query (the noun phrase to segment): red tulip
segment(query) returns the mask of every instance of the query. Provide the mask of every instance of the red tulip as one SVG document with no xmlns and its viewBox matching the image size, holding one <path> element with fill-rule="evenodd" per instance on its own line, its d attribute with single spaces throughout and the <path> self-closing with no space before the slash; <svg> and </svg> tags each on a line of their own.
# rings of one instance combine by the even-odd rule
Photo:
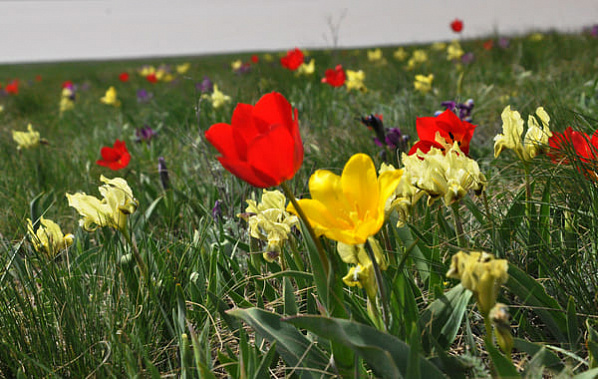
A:
<svg viewBox="0 0 598 379">
<path fill-rule="evenodd" d="M 125 72 L 122 72 L 119 76 L 119 80 L 122 82 L 127 82 L 129 79 L 129 73 Z"/>
<path fill-rule="evenodd" d="M 102 159 L 95 161 L 98 165 L 110 168 L 112 170 L 118 170 L 126 167 L 129 163 L 131 157 L 126 147 L 125 142 L 117 139 L 112 147 L 102 147 L 101 152 Z"/>
<path fill-rule="evenodd" d="M 327 69 L 325 72 L 325 78 L 321 78 L 321 82 L 326 83 L 333 87 L 339 87 L 344 85 L 346 79 L 346 75 L 341 65 L 337 65 L 334 69 Z"/>
<path fill-rule="evenodd" d="M 19 81 L 16 79 L 13 80 L 13 81 L 5 85 L 5 91 L 7 94 L 11 94 L 15 95 L 18 94 L 19 90 Z"/>
<path fill-rule="evenodd" d="M 67 88 L 72 89 L 73 87 L 73 82 L 69 80 L 66 81 L 62 83 L 62 88 Z"/>
<path fill-rule="evenodd" d="M 483 48 L 486 50 L 492 50 L 494 43 L 494 41 L 490 39 L 490 40 L 485 41 L 483 44 Z"/>
<path fill-rule="evenodd" d="M 295 70 L 304 63 L 304 55 L 302 51 L 297 48 L 293 50 L 289 50 L 285 57 L 280 58 L 281 65 L 288 69 L 293 71 Z"/>
<path fill-rule="evenodd" d="M 156 83 L 158 81 L 157 77 L 155 73 L 151 73 L 146 76 L 146 80 L 151 83 Z"/>
<path fill-rule="evenodd" d="M 258 56 L 254 54 L 254 55 L 251 56 L 251 61 L 253 64 L 257 64 L 259 62 L 259 58 Z"/>
<path fill-rule="evenodd" d="M 461 32 L 463 28 L 463 23 L 460 19 L 456 19 L 452 22 L 451 22 L 450 26 L 453 31 L 457 33 Z"/>
<path fill-rule="evenodd" d="M 469 147 L 476 125 L 463 121 L 453 112 L 448 109 L 436 117 L 418 117 L 416 120 L 416 128 L 420 141 L 414 144 L 408 154 L 412 155 L 419 149 L 424 153 L 428 152 L 432 146 L 443 149 L 442 144 L 435 140 L 437 132 L 446 143 L 451 145 L 455 142 L 457 142 L 462 152 L 467 155 L 469 152 Z"/>
<path fill-rule="evenodd" d="M 572 153 L 578 156 L 580 160 L 587 163 L 587 162 L 598 159 L 598 129 L 590 138 L 586 133 L 575 131 L 569 126 L 564 133 L 553 132 L 553 136 L 549 138 L 549 144 L 551 148 L 548 154 L 555 163 L 561 161 L 567 165 L 570 161 L 566 158 L 567 152 Z"/>
<path fill-rule="evenodd" d="M 224 168 L 239 178 L 256 187 L 265 188 L 276 186 L 283 182 L 292 178 L 300 167 L 303 161 L 304 151 L 299 131 L 297 109 L 293 110 L 290 104 L 281 94 L 274 92 L 264 95 L 254 106 L 247 104 L 239 103 L 233 113 L 231 124 L 221 123 L 212 125 L 205 133 L 205 137 L 221 154 L 218 159 Z"/>
</svg>

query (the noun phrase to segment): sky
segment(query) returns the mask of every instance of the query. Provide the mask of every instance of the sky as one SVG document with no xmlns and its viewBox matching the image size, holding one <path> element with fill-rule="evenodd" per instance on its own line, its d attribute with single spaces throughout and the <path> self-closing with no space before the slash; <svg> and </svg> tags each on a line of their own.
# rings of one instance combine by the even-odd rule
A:
<svg viewBox="0 0 598 379">
<path fill-rule="evenodd" d="M 287 50 L 293 48 L 367 47 L 418 43 L 465 38 L 520 34 L 536 30 L 549 31 L 577 32 L 598 22 L 598 0 L 452 0 L 423 0 L 415 1 L 391 0 L 144 0 L 0 0 L 0 63 L 102 59 L 205 54 L 229 52 Z M 451 32 L 448 24 L 455 18 L 463 19 L 465 27 L 459 37 Z"/>
</svg>

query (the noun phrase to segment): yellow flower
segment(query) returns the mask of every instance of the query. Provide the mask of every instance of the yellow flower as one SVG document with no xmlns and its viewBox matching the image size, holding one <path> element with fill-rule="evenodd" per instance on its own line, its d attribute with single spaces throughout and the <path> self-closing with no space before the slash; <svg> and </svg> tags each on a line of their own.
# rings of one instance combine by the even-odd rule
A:
<svg viewBox="0 0 598 379">
<path fill-rule="evenodd" d="M 184 74 L 188 71 L 190 67 L 190 63 L 188 62 L 186 62 L 182 64 L 176 66 L 176 70 L 178 74 Z"/>
<path fill-rule="evenodd" d="M 446 43 L 442 42 L 436 42 L 431 45 L 431 49 L 435 51 L 441 51 L 445 50 L 447 46 Z"/>
<path fill-rule="evenodd" d="M 454 60 L 460 60 L 464 53 L 458 41 L 456 40 L 455 40 L 448 46 L 447 51 L 447 60 L 451 61 Z"/>
<path fill-rule="evenodd" d="M 4 110 L 4 105 L 1 105 L 0 103 L 0 112 L 1 114 Z"/>
<path fill-rule="evenodd" d="M 415 76 L 414 86 L 415 90 L 420 92 L 423 94 L 425 94 L 431 91 L 432 87 L 432 82 L 434 78 L 434 74 L 430 74 L 426 76 L 421 74 Z"/>
<path fill-rule="evenodd" d="M 70 206 L 76 209 L 83 218 L 79 222 L 83 229 L 88 231 L 92 231 L 99 227 L 109 226 L 125 233 L 127 224 L 127 216 L 135 212 L 138 206 L 138 202 L 133 196 L 132 191 L 125 180 L 121 178 L 108 179 L 102 175 L 100 179 L 104 184 L 98 188 L 103 197 L 102 201 L 95 197 L 80 192 L 72 195 L 67 193 L 66 195 Z"/>
<path fill-rule="evenodd" d="M 407 170 L 403 170 L 403 174 L 399 183 L 393 195 L 388 200 L 385 209 L 387 215 L 394 211 L 396 211 L 398 215 L 397 227 L 402 227 L 409 217 L 412 208 L 426 192 L 416 187 L 412 183 L 411 173 Z M 389 164 L 382 163 L 379 173 L 380 174 L 386 171 L 395 170 L 393 166 Z"/>
<path fill-rule="evenodd" d="M 411 70 L 418 66 L 418 65 L 427 61 L 428 60 L 428 56 L 426 52 L 423 50 L 419 49 L 414 51 L 412 56 L 409 60 L 406 68 L 407 70 Z"/>
<path fill-rule="evenodd" d="M 412 155 L 403 154 L 404 169 L 411 177 L 411 184 L 415 187 L 424 191 L 429 195 L 428 204 L 432 204 L 437 199 L 442 196 L 444 203 L 448 206 L 464 197 L 470 189 L 480 194 L 486 186 L 486 178 L 480 171 L 476 161 L 466 156 L 459 148 L 457 142 L 444 153 L 439 149 L 433 147 L 424 155 L 420 151 Z"/>
<path fill-rule="evenodd" d="M 32 125 L 28 123 L 28 132 L 12 131 L 13 140 L 18 144 L 17 148 L 18 150 L 25 149 L 34 148 L 40 145 L 40 143 L 48 143 L 45 140 L 40 138 L 40 133 L 34 130 Z"/>
<path fill-rule="evenodd" d="M 70 88 L 63 88 L 62 92 L 61 93 L 61 99 L 59 105 L 59 110 L 61 114 L 66 111 L 74 109 L 73 92 Z"/>
<path fill-rule="evenodd" d="M 350 286 L 357 286 L 361 288 L 365 288 L 369 299 L 373 300 L 376 296 L 378 288 L 376 283 L 374 271 L 372 263 L 365 249 L 364 244 L 352 245 L 348 245 L 338 241 L 337 246 L 337 250 L 342 260 L 346 263 L 356 265 L 351 267 L 347 275 L 343 279 L 344 283 Z M 369 236 L 368 241 L 373 252 L 377 263 L 381 270 L 386 270 L 388 267 L 388 262 L 383 253 L 381 246 L 375 238 Z"/>
<path fill-rule="evenodd" d="M 403 61 L 407 58 L 408 54 L 404 49 L 404 48 L 401 47 L 397 49 L 393 54 L 394 59 L 398 60 L 399 61 Z"/>
<path fill-rule="evenodd" d="M 365 288 L 367 295 L 369 299 L 375 299 L 377 292 L 377 286 L 375 278 L 375 274 L 373 268 L 372 262 L 368 260 L 368 263 L 364 265 L 358 264 L 356 266 L 352 266 L 346 276 L 342 279 L 345 284 L 349 286 L 356 286 L 360 288 Z"/>
<path fill-rule="evenodd" d="M 347 78 L 345 84 L 349 91 L 353 89 L 364 92 L 368 91 L 364 83 L 365 78 L 365 74 L 362 70 L 356 71 L 350 70 L 346 70 L 346 74 Z"/>
<path fill-rule="evenodd" d="M 452 278 L 459 279 L 464 287 L 474 293 L 481 313 L 485 317 L 489 314 L 490 310 L 495 306 L 500 286 L 508 281 L 508 264 L 506 260 L 502 259 L 495 259 L 493 255 L 485 252 L 476 252 L 466 253 L 461 251 L 453 255 L 449 270 L 446 275 Z"/>
<path fill-rule="evenodd" d="M 243 65 L 243 64 L 242 60 L 239 59 L 234 61 L 231 64 L 231 69 L 234 71 L 238 71 Z"/>
<path fill-rule="evenodd" d="M 312 75 L 315 71 L 315 58 L 314 60 L 313 58 L 309 60 L 309 63 L 302 63 L 298 68 L 296 72 L 297 75 Z"/>
<path fill-rule="evenodd" d="M 155 74 L 156 72 L 156 70 L 154 66 L 144 66 L 139 70 L 139 74 L 144 77 L 147 77 L 148 75 Z"/>
<path fill-rule="evenodd" d="M 309 181 L 309 187 L 312 199 L 299 199 L 299 204 L 317 234 L 346 244 L 353 245 L 365 243 L 368 237 L 375 235 L 383 225 L 385 217 L 385 207 L 387 199 L 391 196 L 400 181 L 402 170 L 396 170 L 382 173 L 378 178 L 373 162 L 367 154 L 355 154 L 349 159 L 344 168 L 341 177 L 327 170 L 317 170 L 311 177 Z M 292 213 L 297 213 L 291 203 L 287 208 Z"/>
<path fill-rule="evenodd" d="M 536 114 L 542 124 L 541 128 L 536 119 L 531 115 L 528 116 L 527 131 L 522 143 L 521 137 L 523 132 L 523 126 L 524 122 L 519 113 L 511 110 L 510 106 L 506 106 L 501 115 L 503 123 L 503 133 L 495 136 L 494 155 L 496 158 L 505 149 L 511 149 L 523 161 L 529 161 L 542 152 L 547 148 L 549 139 L 552 135 L 549 129 L 550 118 L 542 106 L 536 109 Z"/>
<path fill-rule="evenodd" d="M 276 258 L 281 251 L 282 245 L 290 233 L 293 226 L 298 226 L 299 224 L 297 216 L 289 214 L 285 209 L 286 199 L 283 193 L 277 190 L 268 191 L 264 189 L 261 201 L 258 205 L 255 200 L 247 200 L 248 206 L 245 211 L 248 214 L 247 221 L 249 225 L 250 235 L 254 238 L 267 241 L 268 245 L 263 255 L 265 259 L 271 262 Z"/>
<path fill-rule="evenodd" d="M 544 35 L 541 33 L 537 32 L 532 34 L 528 37 L 529 39 L 530 40 L 536 42 L 542 41 L 544 39 Z"/>
<path fill-rule="evenodd" d="M 118 108 L 121 104 L 117 97 L 117 93 L 114 87 L 112 86 L 106 91 L 105 96 L 101 98 L 101 102 L 108 105 L 112 105 Z"/>
<path fill-rule="evenodd" d="M 209 99 L 212 104 L 213 108 L 218 108 L 224 105 L 229 102 L 231 100 L 230 96 L 226 95 L 218 89 L 218 87 L 215 83 L 213 87 L 213 92 L 210 94 L 204 94 L 202 95 L 202 99 Z"/>
<path fill-rule="evenodd" d="M 374 50 L 369 50 L 367 51 L 368 61 L 378 63 L 384 63 L 384 60 L 382 50 L 378 48 Z"/>
<path fill-rule="evenodd" d="M 263 57 L 266 62 L 272 62 L 274 59 L 274 57 L 269 53 L 265 53 Z"/>
<path fill-rule="evenodd" d="M 74 238 L 73 234 L 63 235 L 60 226 L 51 220 L 40 217 L 40 225 L 35 232 L 31 219 L 27 219 L 27 227 L 29 236 L 36 251 L 43 254 L 50 259 L 54 258 L 57 254 L 71 245 L 73 244 Z"/>
</svg>

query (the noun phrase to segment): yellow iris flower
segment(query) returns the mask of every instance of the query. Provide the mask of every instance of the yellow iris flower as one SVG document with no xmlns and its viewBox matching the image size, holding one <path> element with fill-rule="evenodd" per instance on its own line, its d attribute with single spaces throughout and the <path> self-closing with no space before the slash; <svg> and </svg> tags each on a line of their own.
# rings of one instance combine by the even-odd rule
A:
<svg viewBox="0 0 598 379">
<path fill-rule="evenodd" d="M 46 143 L 48 142 L 40 138 L 40 133 L 34 130 L 32 125 L 28 123 L 28 132 L 12 131 L 13 140 L 17 143 L 17 150 L 25 149 L 34 148 L 40 145 L 40 143 Z"/>
<path fill-rule="evenodd" d="M 189 69 L 191 64 L 188 62 L 181 64 L 176 66 L 176 70 L 178 74 L 185 74 Z"/>
<path fill-rule="evenodd" d="M 501 115 L 503 123 L 503 133 L 495 136 L 494 155 L 496 158 L 505 149 L 511 149 L 523 161 L 529 161 L 548 147 L 548 141 L 552 134 L 549 129 L 550 118 L 542 106 L 536 109 L 536 114 L 542 124 L 541 128 L 536 119 L 530 114 L 527 125 L 527 131 L 522 142 L 523 126 L 524 122 L 519 112 L 511 110 L 510 106 L 506 106 Z"/>
<path fill-rule="evenodd" d="M 447 60 L 451 61 L 454 60 L 459 60 L 464 54 L 464 52 L 461 47 L 458 41 L 456 40 L 455 40 L 448 46 L 447 51 Z"/>
<path fill-rule="evenodd" d="M 59 225 L 53 221 L 42 217 L 40 219 L 40 225 L 36 231 L 34 230 L 32 221 L 27 218 L 27 227 L 30 238 L 35 250 L 44 255 L 50 259 L 54 258 L 57 254 L 71 245 L 73 244 L 74 238 L 73 234 L 64 235 Z"/>
<path fill-rule="evenodd" d="M 341 177 L 327 170 L 317 170 L 311 177 L 309 181 L 309 188 L 312 199 L 299 199 L 299 204 L 317 234 L 349 245 L 364 244 L 367 238 L 376 234 L 384 223 L 386 201 L 392 195 L 402 176 L 402 170 L 397 170 L 385 172 L 378 177 L 372 160 L 368 155 L 359 153 L 352 156 L 345 165 Z M 293 205 L 289 204 L 287 210 L 292 213 L 298 214 Z"/>
<path fill-rule="evenodd" d="M 365 74 L 362 70 L 356 71 L 350 70 L 346 70 L 347 78 L 345 84 L 349 91 L 354 89 L 366 93 L 367 89 L 364 83 L 365 78 Z"/>
<path fill-rule="evenodd" d="M 202 95 L 202 99 L 206 99 L 210 101 L 212 104 L 213 108 L 218 108 L 224 105 L 229 102 L 231 100 L 230 96 L 226 95 L 222 92 L 221 92 L 216 84 L 214 84 L 213 88 L 213 92 L 210 94 L 204 94 Z"/>
<path fill-rule="evenodd" d="M 231 64 L 231 69 L 234 71 L 236 71 L 240 69 L 243 65 L 243 64 L 242 60 L 239 59 L 234 61 Z"/>
<path fill-rule="evenodd" d="M 309 63 L 302 63 L 298 68 L 296 72 L 297 75 L 306 75 L 306 76 L 314 74 L 315 70 L 315 59 L 311 58 L 313 59 L 310 59 Z"/>
<path fill-rule="evenodd" d="M 393 53 L 394 60 L 395 59 L 398 61 L 403 61 L 407 58 L 408 54 L 403 47 L 399 48 Z"/>
<path fill-rule="evenodd" d="M 117 97 L 117 93 L 116 89 L 112 86 L 110 86 L 103 97 L 100 99 L 102 103 L 109 105 L 116 106 L 114 107 L 119 107 L 121 104 L 120 99 L 119 101 Z"/>
<path fill-rule="evenodd" d="M 108 226 L 116 229 L 122 232 L 126 232 L 127 222 L 127 216 L 135 212 L 138 206 L 138 202 L 133 196 L 132 190 L 124 179 L 120 178 L 108 179 L 102 175 L 100 179 L 104 184 L 98 188 L 103 197 L 102 200 L 84 193 L 66 194 L 70 206 L 76 209 L 83 218 L 79 222 L 82 227 L 87 231 L 92 231 L 100 227 Z"/>
<path fill-rule="evenodd" d="M 293 226 L 298 226 L 299 222 L 297 216 L 289 214 L 285 209 L 286 199 L 283 193 L 277 190 L 269 191 L 265 189 L 264 190 L 260 204 L 253 200 L 247 200 L 248 206 L 245 211 L 248 214 L 247 221 L 249 225 L 250 235 L 254 238 L 267 241 L 268 245 L 263 255 L 266 260 L 272 262 L 281 252 L 282 245 L 290 233 Z"/>
<path fill-rule="evenodd" d="M 434 78 L 434 74 L 430 74 L 426 76 L 424 75 L 416 75 L 415 77 L 414 86 L 415 90 L 420 92 L 424 94 L 430 92 L 432 88 L 432 83 Z"/>
</svg>

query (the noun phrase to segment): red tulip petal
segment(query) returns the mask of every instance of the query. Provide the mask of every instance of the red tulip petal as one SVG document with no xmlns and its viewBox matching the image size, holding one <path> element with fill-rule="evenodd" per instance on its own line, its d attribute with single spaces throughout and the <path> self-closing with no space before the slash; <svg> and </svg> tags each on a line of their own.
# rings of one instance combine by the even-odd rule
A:
<svg viewBox="0 0 598 379">
<path fill-rule="evenodd" d="M 253 186 L 261 188 L 267 188 L 276 185 L 276 181 L 272 178 L 268 178 L 262 173 L 257 174 L 253 167 L 250 166 L 248 162 L 232 159 L 223 156 L 218 158 L 223 167 L 237 177 Z"/>
<path fill-rule="evenodd" d="M 295 142 L 289 130 L 282 125 L 278 125 L 272 129 L 269 133 L 259 137 L 253 141 L 248 150 L 248 161 L 259 173 L 263 173 L 275 179 L 277 185 L 283 181 L 292 178 L 295 173 L 294 151 Z"/>
<path fill-rule="evenodd" d="M 409 151 L 407 155 L 412 155 L 416 153 L 418 149 L 424 154 L 425 154 L 433 147 L 437 148 L 444 151 L 444 147 L 440 144 L 434 141 L 426 140 L 421 140 L 417 142 L 416 142 Z"/>
</svg>

